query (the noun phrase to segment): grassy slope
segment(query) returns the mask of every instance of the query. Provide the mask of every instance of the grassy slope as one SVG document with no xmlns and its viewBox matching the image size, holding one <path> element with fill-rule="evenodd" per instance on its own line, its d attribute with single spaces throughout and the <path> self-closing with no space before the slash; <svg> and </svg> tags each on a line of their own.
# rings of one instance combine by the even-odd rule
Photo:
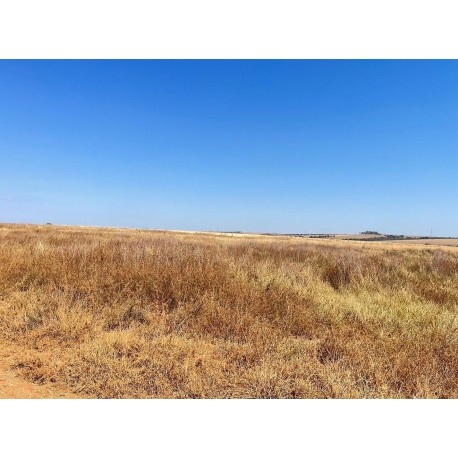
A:
<svg viewBox="0 0 458 458">
<path fill-rule="evenodd" d="M 17 349 L 16 368 L 33 381 L 64 383 L 74 391 L 93 397 L 321 397 L 458 397 L 458 249 L 412 249 L 380 243 L 376 245 L 338 241 L 306 241 L 298 239 L 258 237 L 243 238 L 196 234 L 164 233 L 142 231 L 2 225 L 0 229 L 0 341 Z"/>
</svg>

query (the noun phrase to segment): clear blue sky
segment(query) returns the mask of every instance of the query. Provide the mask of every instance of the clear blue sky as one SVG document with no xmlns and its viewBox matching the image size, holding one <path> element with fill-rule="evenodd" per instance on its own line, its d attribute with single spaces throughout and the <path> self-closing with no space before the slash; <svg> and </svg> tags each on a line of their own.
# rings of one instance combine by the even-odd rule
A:
<svg viewBox="0 0 458 458">
<path fill-rule="evenodd" d="M 279 232 L 358 232 L 371 229 L 386 233 L 458 235 L 458 61 L 0 61 L 0 221 L 180 229 Z"/>
</svg>

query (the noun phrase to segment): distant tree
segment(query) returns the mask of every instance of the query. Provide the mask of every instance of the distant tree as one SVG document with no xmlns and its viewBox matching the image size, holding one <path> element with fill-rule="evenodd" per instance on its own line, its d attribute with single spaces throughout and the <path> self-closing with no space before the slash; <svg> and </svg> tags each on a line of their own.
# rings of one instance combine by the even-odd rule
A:
<svg viewBox="0 0 458 458">
<path fill-rule="evenodd" d="M 365 231 L 360 233 L 362 235 L 382 235 L 379 232 L 375 231 Z"/>
</svg>

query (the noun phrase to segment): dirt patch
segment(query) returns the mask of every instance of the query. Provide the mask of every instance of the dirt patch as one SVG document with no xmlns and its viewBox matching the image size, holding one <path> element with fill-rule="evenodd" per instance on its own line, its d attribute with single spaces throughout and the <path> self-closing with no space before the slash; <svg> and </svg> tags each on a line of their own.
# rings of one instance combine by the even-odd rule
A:
<svg viewBox="0 0 458 458">
<path fill-rule="evenodd" d="M 79 398 L 76 394 L 70 392 L 63 387 L 50 384 L 39 384 L 33 383 L 20 377 L 18 373 L 13 369 L 14 361 L 14 349 L 6 348 L 0 343 L 0 399 L 40 399 Z"/>
</svg>

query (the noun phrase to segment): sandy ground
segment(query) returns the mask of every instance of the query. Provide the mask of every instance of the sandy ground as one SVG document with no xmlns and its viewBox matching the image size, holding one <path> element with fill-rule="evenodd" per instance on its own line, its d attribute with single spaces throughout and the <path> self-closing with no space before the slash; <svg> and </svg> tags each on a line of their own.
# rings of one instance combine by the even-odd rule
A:
<svg viewBox="0 0 458 458">
<path fill-rule="evenodd" d="M 23 379 L 13 368 L 13 356 L 19 350 L 10 348 L 6 343 L 0 342 L 0 399 L 58 399 L 63 398 L 67 399 L 78 398 L 75 394 L 67 391 L 63 388 L 47 384 L 40 385 Z"/>
</svg>

